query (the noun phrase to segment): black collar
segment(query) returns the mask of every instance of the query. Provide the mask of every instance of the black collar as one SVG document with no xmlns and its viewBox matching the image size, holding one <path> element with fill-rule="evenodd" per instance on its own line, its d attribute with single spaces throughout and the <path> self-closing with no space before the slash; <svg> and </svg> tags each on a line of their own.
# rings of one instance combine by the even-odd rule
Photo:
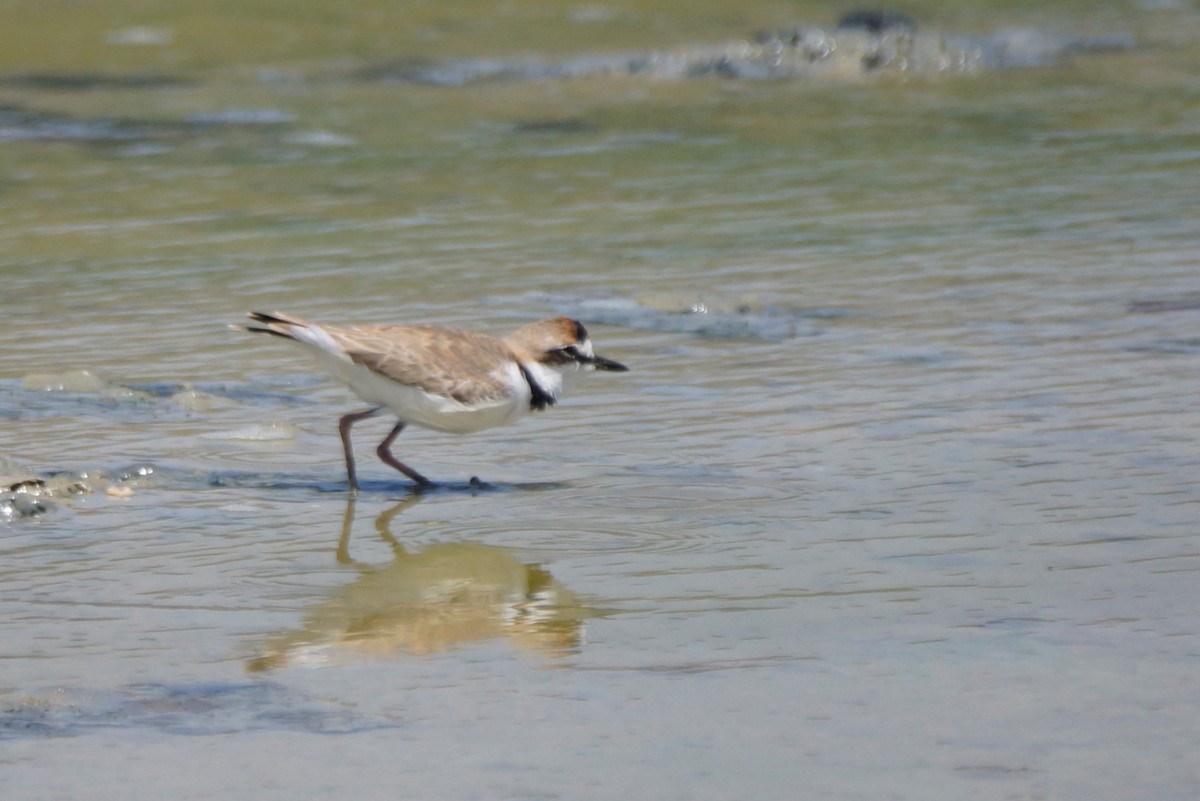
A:
<svg viewBox="0 0 1200 801">
<path fill-rule="evenodd" d="M 530 407 L 531 411 L 539 411 L 543 410 L 548 406 L 556 405 L 556 398 L 538 383 L 524 364 L 518 361 L 518 364 L 521 374 L 529 386 L 531 392 Z"/>
</svg>

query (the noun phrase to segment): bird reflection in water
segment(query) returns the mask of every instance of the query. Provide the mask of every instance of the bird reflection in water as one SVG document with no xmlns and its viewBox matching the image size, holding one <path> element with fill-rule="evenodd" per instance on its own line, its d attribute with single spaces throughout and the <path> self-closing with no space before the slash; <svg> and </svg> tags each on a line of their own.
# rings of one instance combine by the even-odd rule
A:
<svg viewBox="0 0 1200 801">
<path fill-rule="evenodd" d="M 362 575 L 307 611 L 301 629 L 271 636 L 259 656 L 247 661 L 249 672 L 261 672 L 289 666 L 319 667 L 363 658 L 434 653 L 503 636 L 519 648 L 553 658 L 575 653 L 581 645 L 584 620 L 596 614 L 538 564 L 525 564 L 509 549 L 470 542 L 436 543 L 410 552 L 391 533 L 392 520 L 425 496 L 416 493 L 379 515 L 374 523 L 377 533 L 393 549 L 395 560 L 382 566 L 366 564 L 352 558 L 348 550 L 355 509 L 355 499 L 348 500 L 337 552 L 338 562 L 356 568 Z"/>
</svg>

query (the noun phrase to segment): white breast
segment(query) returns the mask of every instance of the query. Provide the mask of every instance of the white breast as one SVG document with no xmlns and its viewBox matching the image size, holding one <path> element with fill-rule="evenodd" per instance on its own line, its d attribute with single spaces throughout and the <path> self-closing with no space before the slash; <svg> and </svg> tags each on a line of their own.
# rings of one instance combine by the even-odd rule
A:
<svg viewBox="0 0 1200 801">
<path fill-rule="evenodd" d="M 452 398 L 430 394 L 417 387 L 400 384 L 384 377 L 363 366 L 335 359 L 325 360 L 327 367 L 345 383 L 356 395 L 369 404 L 386 407 L 401 421 L 440 432 L 464 434 L 514 423 L 529 410 L 531 392 L 516 363 L 509 363 L 504 371 L 510 389 L 505 397 L 470 406 Z"/>
</svg>

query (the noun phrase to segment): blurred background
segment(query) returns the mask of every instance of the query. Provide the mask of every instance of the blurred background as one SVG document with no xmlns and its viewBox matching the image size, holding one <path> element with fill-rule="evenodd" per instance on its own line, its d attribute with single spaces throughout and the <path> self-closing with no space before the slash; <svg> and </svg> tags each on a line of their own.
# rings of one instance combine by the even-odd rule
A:
<svg viewBox="0 0 1200 801">
<path fill-rule="evenodd" d="M 774 798 L 804 793 L 823 798 L 1192 798 L 1197 781 L 1197 488 L 1200 277 L 1200 7 L 1187 0 L 909 2 L 885 9 L 834 2 L 462 0 L 458 2 L 161 2 L 0 2 L 0 763 L 12 798 L 125 798 L 130 785 L 179 798 Z M 502 334 L 531 319 L 565 312 L 585 321 L 600 352 L 631 366 L 624 376 L 587 376 L 561 406 L 512 428 L 462 438 L 406 430 L 396 454 L 445 486 L 420 496 L 369 452 L 390 421 L 359 425 L 363 496 L 348 504 L 335 420 L 358 402 L 287 346 L 227 329 L 252 308 L 336 322 L 442 322 Z"/>
</svg>

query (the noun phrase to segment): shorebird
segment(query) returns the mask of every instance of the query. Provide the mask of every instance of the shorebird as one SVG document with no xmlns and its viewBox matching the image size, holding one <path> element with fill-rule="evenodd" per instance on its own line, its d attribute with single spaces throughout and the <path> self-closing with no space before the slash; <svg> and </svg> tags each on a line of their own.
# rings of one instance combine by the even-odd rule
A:
<svg viewBox="0 0 1200 801">
<path fill-rule="evenodd" d="M 342 382 L 371 408 L 341 416 L 338 427 L 343 446 L 350 491 L 357 494 L 358 486 L 350 433 L 352 424 L 389 410 L 399 420 L 375 450 L 380 459 L 424 488 L 433 482 L 391 454 L 392 441 L 410 424 L 441 432 L 463 434 L 514 423 L 529 411 L 539 411 L 557 403 L 564 386 L 564 370 L 627 371 L 627 366 L 595 354 L 585 327 L 576 320 L 559 316 L 527 324 L 503 339 L 480 333 L 435 325 L 366 325 L 347 327 L 319 325 L 279 312 L 249 312 L 250 324 L 231 326 L 239 330 L 273 335 L 302 344 L 332 376 Z"/>
</svg>

